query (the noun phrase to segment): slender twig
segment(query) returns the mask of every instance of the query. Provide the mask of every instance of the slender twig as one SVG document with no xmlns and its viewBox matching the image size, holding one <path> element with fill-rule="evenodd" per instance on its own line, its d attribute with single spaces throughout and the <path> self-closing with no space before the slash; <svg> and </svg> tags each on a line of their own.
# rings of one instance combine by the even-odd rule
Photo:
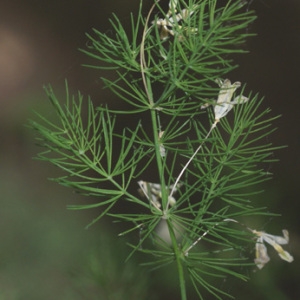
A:
<svg viewBox="0 0 300 300">
<path fill-rule="evenodd" d="M 216 126 L 219 121 L 220 120 L 216 120 L 211 127 L 209 131 L 203 141 L 198 147 L 183 168 L 179 174 L 176 180 L 170 193 L 170 197 L 172 197 L 174 192 L 175 192 L 176 188 L 177 185 L 183 174 L 191 162 L 202 147 L 204 143 L 210 135 L 212 131 Z M 168 203 L 167 208 L 169 204 L 170 203 Z"/>
<path fill-rule="evenodd" d="M 146 36 L 151 27 L 149 28 L 148 29 L 147 25 L 149 22 L 151 14 L 153 10 L 156 5 L 160 0 L 157 0 L 152 6 L 149 11 L 146 19 L 145 22 L 144 30 L 143 31 L 141 44 L 140 51 L 140 60 L 141 74 L 143 82 L 143 83 L 147 97 L 151 105 L 154 105 L 152 97 L 150 95 L 147 84 L 145 75 L 145 71 L 147 68 L 147 66 L 145 58 L 145 42 Z"/>
</svg>

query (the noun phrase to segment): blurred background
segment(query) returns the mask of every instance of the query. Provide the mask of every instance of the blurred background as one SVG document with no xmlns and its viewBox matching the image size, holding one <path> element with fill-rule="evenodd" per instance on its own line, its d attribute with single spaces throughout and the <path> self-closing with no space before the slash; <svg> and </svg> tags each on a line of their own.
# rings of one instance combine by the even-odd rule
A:
<svg viewBox="0 0 300 300">
<path fill-rule="evenodd" d="M 87 199 L 46 179 L 61 174 L 51 166 L 32 159 L 40 149 L 35 145 L 34 134 L 25 126 L 28 119 L 34 117 L 33 109 L 45 115 L 51 114 L 49 103 L 43 91 L 43 85 L 50 83 L 58 92 L 64 90 L 64 79 L 67 78 L 71 89 L 93 97 L 94 102 L 116 105 L 116 99 L 107 91 L 103 91 L 99 79 L 100 73 L 80 67 L 87 58 L 76 49 L 85 47 L 86 41 L 85 33 L 90 32 L 93 27 L 103 32 L 111 29 L 108 20 L 112 12 L 116 13 L 124 24 L 129 24 L 129 14 L 138 10 L 139 0 L 51 0 L 0 0 L 0 242 L 0 300 L 35 299 L 170 299 L 175 300 L 179 299 L 177 283 L 169 269 L 151 273 L 137 266 L 143 260 L 137 256 L 128 263 L 123 263 L 130 250 L 126 245 L 126 239 L 117 237 L 118 227 L 109 219 L 104 219 L 86 231 L 85 227 L 100 211 L 68 211 L 65 206 L 76 203 L 84 203 Z M 273 115 L 283 115 L 274 123 L 278 129 L 269 139 L 276 145 L 288 145 L 288 147 L 276 152 L 275 157 L 281 161 L 269 166 L 269 171 L 274 173 L 274 179 L 265 184 L 265 193 L 259 196 L 262 206 L 267 205 L 272 212 L 283 214 L 281 218 L 264 219 L 260 229 L 279 235 L 284 228 L 289 229 L 291 241 L 286 248 L 293 254 L 295 261 L 289 264 L 279 259 L 276 253 L 270 249 L 271 262 L 262 270 L 250 273 L 250 281 L 246 283 L 228 279 L 223 288 L 240 299 L 269 299 L 284 300 L 300 298 L 299 271 L 300 246 L 299 225 L 300 200 L 298 195 L 300 139 L 299 129 L 300 97 L 299 86 L 300 74 L 300 0 L 254 0 L 248 7 L 257 11 L 258 19 L 248 30 L 259 34 L 249 40 L 246 46 L 250 53 L 236 58 L 240 68 L 233 73 L 230 79 L 248 83 L 247 87 L 265 97 L 264 106 L 272 108 Z M 145 10 L 150 7 L 152 0 L 144 0 Z"/>
</svg>

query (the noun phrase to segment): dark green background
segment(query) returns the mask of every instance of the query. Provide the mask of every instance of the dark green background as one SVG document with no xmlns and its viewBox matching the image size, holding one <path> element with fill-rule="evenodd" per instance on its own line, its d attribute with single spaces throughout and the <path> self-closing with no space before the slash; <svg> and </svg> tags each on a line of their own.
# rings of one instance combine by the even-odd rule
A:
<svg viewBox="0 0 300 300">
<path fill-rule="evenodd" d="M 15 0 L 0 0 L 0 191 L 0 300 L 33 299 L 179 299 L 176 277 L 173 281 L 174 270 L 152 273 L 141 271 L 137 266 L 141 259 L 133 259 L 127 266 L 122 262 L 130 250 L 125 246 L 126 240 L 117 238 L 118 227 L 109 220 L 98 223 L 88 231 L 83 228 L 99 211 L 66 211 L 66 204 L 83 203 L 87 200 L 45 179 L 59 174 L 53 167 L 31 159 L 39 149 L 34 144 L 34 134 L 23 125 L 33 116 L 32 109 L 51 115 L 50 107 L 42 89 L 43 84 L 51 83 L 58 91 L 62 91 L 65 77 L 74 91 L 80 89 L 83 93 L 92 95 L 94 100 L 113 106 L 117 105 L 116 99 L 101 89 L 101 84 L 97 78 L 101 74 L 79 67 L 87 60 L 77 49 L 86 46 L 85 32 L 91 32 L 92 26 L 104 32 L 111 29 L 107 20 L 114 11 L 125 24 L 129 23 L 128 13 L 137 11 L 139 0 L 75 0 L 71 1 Z M 248 30 L 259 34 L 248 41 L 246 48 L 250 50 L 250 54 L 237 57 L 240 68 L 231 74 L 231 81 L 247 82 L 248 88 L 265 96 L 264 107 L 271 107 L 274 115 L 283 115 L 275 124 L 279 129 L 268 139 L 276 145 L 290 146 L 275 153 L 280 162 L 267 167 L 274 175 L 274 179 L 265 185 L 266 192 L 259 196 L 262 206 L 267 205 L 272 212 L 282 213 L 282 217 L 259 220 L 259 228 L 274 234 L 280 234 L 283 228 L 289 229 L 291 241 L 287 248 L 296 260 L 291 264 L 281 261 L 270 248 L 271 261 L 263 270 L 251 273 L 249 283 L 236 282 L 230 279 L 223 283 L 223 288 L 235 295 L 237 299 L 270 299 L 283 300 L 300 298 L 299 273 L 300 242 L 299 229 L 299 165 L 300 59 L 300 0 L 254 0 L 249 8 L 257 11 L 258 19 Z M 150 7 L 152 0 L 145 0 L 145 8 Z M 89 264 L 97 268 L 93 275 Z"/>
</svg>

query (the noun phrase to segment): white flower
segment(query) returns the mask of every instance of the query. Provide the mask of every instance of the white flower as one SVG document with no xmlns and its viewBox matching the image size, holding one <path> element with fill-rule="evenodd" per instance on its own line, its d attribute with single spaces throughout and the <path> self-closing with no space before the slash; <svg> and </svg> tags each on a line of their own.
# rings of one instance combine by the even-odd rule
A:
<svg viewBox="0 0 300 300">
<path fill-rule="evenodd" d="M 235 104 L 241 104 L 246 102 L 250 99 L 242 95 L 235 97 L 233 101 L 231 101 L 231 99 L 236 89 L 241 86 L 241 82 L 236 82 L 232 84 L 231 83 L 229 79 L 222 81 L 219 78 L 218 82 L 221 89 L 219 93 L 218 98 L 216 104 L 214 108 L 215 120 L 215 122 L 219 122 L 220 119 L 228 114 L 228 112 L 232 109 Z"/>
<path fill-rule="evenodd" d="M 195 11 L 197 7 L 198 9 L 198 5 L 194 5 L 190 8 L 180 10 L 180 12 L 176 14 L 177 10 L 176 8 L 178 4 L 178 0 L 173 0 L 169 1 L 169 9 L 166 15 L 166 19 L 158 19 L 155 23 L 153 20 L 153 23 L 157 25 L 160 29 L 160 36 L 161 40 L 165 40 L 170 35 L 174 36 L 176 33 L 173 28 L 174 27 L 178 27 L 178 29 L 183 29 L 181 28 L 183 27 L 178 24 L 181 20 L 187 20 Z M 195 32 L 198 30 L 195 28 L 184 28 L 184 29 L 189 31 L 190 32 Z M 181 37 L 182 39 L 182 36 L 178 36 Z"/>
<path fill-rule="evenodd" d="M 156 209 L 160 210 L 161 205 L 160 201 L 162 196 L 161 189 L 161 185 L 156 183 L 152 183 L 140 180 L 138 183 L 140 187 L 139 192 L 142 196 L 145 196 Z M 174 206 L 176 204 L 176 200 L 172 195 L 168 195 L 168 202 L 170 206 Z M 175 192 L 183 185 L 179 183 L 175 188 L 173 184 L 167 187 L 166 187 L 168 191 L 173 190 L 174 187 L 174 192 Z"/>
<path fill-rule="evenodd" d="M 283 234 L 283 237 L 279 236 L 277 236 L 265 233 L 266 232 L 260 231 L 252 230 L 252 233 L 256 234 L 258 237 L 256 243 L 256 257 L 254 261 L 258 268 L 262 269 L 264 266 L 270 259 L 267 253 L 267 249 L 264 243 L 265 242 L 271 245 L 277 252 L 281 258 L 282 259 L 288 262 L 292 262 L 294 260 L 292 256 L 279 245 L 281 245 L 288 244 L 289 240 L 289 235 L 287 230 L 282 230 Z"/>
<path fill-rule="evenodd" d="M 265 242 L 272 246 L 277 252 L 282 259 L 288 262 L 293 262 L 294 258 L 288 252 L 283 249 L 280 245 L 288 244 L 289 240 L 289 234 L 287 230 L 282 230 L 284 236 L 278 236 L 269 234 L 262 231 L 257 231 L 250 228 L 246 226 L 246 228 L 250 231 L 257 236 L 256 245 L 255 244 L 256 252 L 256 258 L 253 260 L 259 269 L 262 269 L 266 263 L 268 263 L 270 259 L 267 252 L 267 248 L 264 242 Z M 238 223 L 243 226 L 245 226 L 234 219 L 225 219 L 222 221 Z"/>
</svg>

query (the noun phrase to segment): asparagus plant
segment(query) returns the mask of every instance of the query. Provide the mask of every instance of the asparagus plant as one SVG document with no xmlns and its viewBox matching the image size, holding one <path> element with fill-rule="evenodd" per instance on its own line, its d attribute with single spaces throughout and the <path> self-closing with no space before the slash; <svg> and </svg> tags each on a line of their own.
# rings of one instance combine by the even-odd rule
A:
<svg viewBox="0 0 300 300">
<path fill-rule="evenodd" d="M 87 226 L 94 224 L 105 216 L 129 224 L 120 235 L 134 234 L 140 237 L 135 244 L 130 243 L 129 259 L 137 250 L 152 258 L 145 265 L 156 268 L 175 263 L 177 268 L 181 300 L 187 299 L 187 280 L 193 285 L 199 298 L 203 300 L 203 292 L 207 291 L 219 299 L 231 296 L 214 284 L 213 278 L 234 276 L 246 281 L 247 277 L 242 271 L 245 266 L 262 268 L 269 260 L 264 241 L 274 247 L 282 259 L 291 262 L 293 257 L 279 245 L 288 244 L 288 233 L 285 229 L 283 238 L 251 229 L 241 223 L 254 216 L 270 216 L 269 212 L 256 201 L 261 190 L 261 184 L 271 178 L 271 174 L 263 168 L 264 164 L 274 162 L 273 151 L 281 147 L 270 144 L 266 139 L 275 129 L 271 123 L 278 117 L 270 115 L 270 109 L 260 109 L 262 101 L 258 94 L 246 93 L 245 86 L 238 81 L 233 83 L 228 79 L 232 70 L 237 67 L 233 59 L 235 55 L 248 52 L 244 49 L 245 39 L 252 35 L 246 29 L 256 16 L 245 7 L 243 1 L 191 0 L 169 0 L 167 11 L 163 9 L 159 0 L 155 1 L 145 16 L 141 0 L 138 14 L 131 16 L 130 29 L 125 29 L 115 14 L 110 21 L 112 33 L 106 34 L 95 29 L 87 37 L 89 41 L 88 46 L 82 52 L 93 59 L 95 63 L 85 66 L 98 70 L 112 71 L 113 76 L 102 77 L 102 84 L 128 106 L 127 110 L 110 108 L 109 103 L 98 103 L 80 93 L 76 96 L 70 95 L 67 83 L 65 102 L 59 100 L 51 86 L 46 87 L 46 92 L 57 115 L 57 120 L 49 120 L 46 116 L 39 114 L 40 122 L 31 121 L 30 125 L 38 132 L 37 140 L 45 149 L 36 158 L 49 162 L 62 170 L 64 174 L 54 180 L 61 184 L 93 197 L 94 203 L 70 206 L 71 209 L 101 209 L 100 215 Z M 130 116 L 138 116 L 139 120 L 120 129 L 116 124 L 130 119 Z M 167 228 L 167 237 L 162 235 L 157 229 L 163 223 Z M 256 256 L 253 263 L 249 249 L 256 249 Z"/>
</svg>

